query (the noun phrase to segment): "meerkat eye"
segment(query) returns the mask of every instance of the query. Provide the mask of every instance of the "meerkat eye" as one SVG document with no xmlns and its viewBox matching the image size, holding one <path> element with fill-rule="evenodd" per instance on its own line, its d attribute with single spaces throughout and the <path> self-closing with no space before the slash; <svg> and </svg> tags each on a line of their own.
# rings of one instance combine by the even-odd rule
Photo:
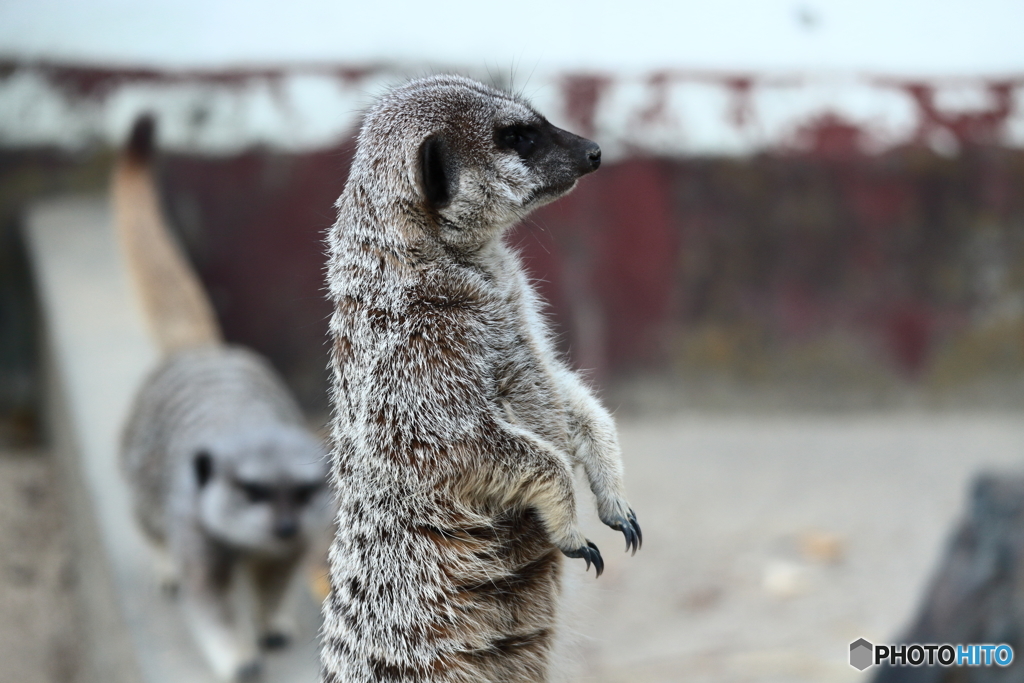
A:
<svg viewBox="0 0 1024 683">
<path fill-rule="evenodd" d="M 272 488 L 261 484 L 245 482 L 237 482 L 238 488 L 243 492 L 250 503 L 256 503 L 267 502 L 272 498 L 274 493 Z"/>
<path fill-rule="evenodd" d="M 497 143 L 500 148 L 513 150 L 521 157 L 525 158 L 535 149 L 539 136 L 539 132 L 531 126 L 523 125 L 514 125 L 497 130 Z"/>
<path fill-rule="evenodd" d="M 293 490 L 292 496 L 294 504 L 301 506 L 308 504 L 313 497 L 320 488 L 319 484 L 308 484 L 304 485 L 298 486 Z"/>
<path fill-rule="evenodd" d="M 193 464 L 194 473 L 198 487 L 201 489 L 208 483 L 213 474 L 213 460 L 211 454 L 205 450 L 200 450 L 194 455 Z"/>
</svg>

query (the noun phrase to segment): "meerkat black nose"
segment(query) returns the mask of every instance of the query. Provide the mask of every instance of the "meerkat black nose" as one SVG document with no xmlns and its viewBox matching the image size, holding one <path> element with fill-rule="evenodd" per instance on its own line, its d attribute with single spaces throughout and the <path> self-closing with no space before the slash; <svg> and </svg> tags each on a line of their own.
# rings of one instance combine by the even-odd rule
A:
<svg viewBox="0 0 1024 683">
<path fill-rule="evenodd" d="M 277 521 L 274 526 L 274 532 L 276 536 L 282 539 L 290 539 L 297 535 L 299 528 L 296 520 L 289 518 L 282 518 Z"/>
<path fill-rule="evenodd" d="M 577 146 L 575 151 L 575 155 L 577 171 L 580 175 L 588 174 L 598 169 L 601 162 L 601 152 L 600 148 L 596 143 L 586 139 L 577 137 Z"/>
</svg>

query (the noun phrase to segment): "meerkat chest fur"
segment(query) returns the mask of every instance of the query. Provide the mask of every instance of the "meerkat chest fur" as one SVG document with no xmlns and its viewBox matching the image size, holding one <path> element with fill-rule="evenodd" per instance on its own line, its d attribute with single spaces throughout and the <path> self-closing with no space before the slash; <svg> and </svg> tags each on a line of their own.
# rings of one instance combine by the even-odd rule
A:
<svg viewBox="0 0 1024 683">
<path fill-rule="evenodd" d="M 340 372 L 338 398 L 349 410 L 338 438 L 348 443 L 358 433 L 373 453 L 383 455 L 374 445 L 377 439 L 401 437 L 427 418 L 440 447 L 466 437 L 457 406 L 428 402 L 415 388 L 417 371 L 431 369 L 455 379 L 462 368 L 446 366 L 445 346 L 473 344 L 471 351 L 481 385 L 474 387 L 488 403 L 498 407 L 508 422 L 527 426 L 562 449 L 567 446 L 566 417 L 554 370 L 546 360 L 552 350 L 538 301 L 515 254 L 500 242 L 472 264 L 434 261 L 427 267 L 408 267 L 366 254 L 359 260 L 371 266 L 359 276 L 355 269 L 340 297 L 333 324 L 339 333 L 335 343 L 337 368 Z M 370 416 L 364 403 L 377 397 L 361 393 L 397 381 L 408 381 L 413 391 L 397 397 L 404 405 L 387 406 L 390 419 L 414 421 L 396 430 L 379 429 L 380 423 L 361 425 L 360 420 Z M 446 468 L 461 469 L 474 465 L 478 452 L 444 451 L 445 460 L 432 462 L 432 469 L 416 476 L 441 475 Z M 410 457 L 431 460 L 442 454 L 437 449 L 411 449 Z M 465 455 L 471 461 L 459 464 L 448 460 L 455 455 Z M 355 467 L 364 467 L 368 456 L 360 454 Z M 390 469 L 381 470 L 389 478 Z"/>
<path fill-rule="evenodd" d="M 600 154 L 596 144 L 552 126 L 523 99 L 460 77 L 440 76 L 414 81 L 385 95 L 366 116 L 336 222 L 328 236 L 334 402 L 332 483 L 338 498 L 337 535 L 331 550 L 331 594 L 325 606 L 324 681 L 546 681 L 555 630 L 562 554 L 602 566 L 598 549 L 581 535 L 576 523 L 572 467 L 583 463 L 604 521 L 631 537 L 613 422 L 590 392 L 554 353 L 539 302 L 515 253 L 501 241 L 505 231 L 536 207 L 569 192 L 581 176 L 598 168 Z"/>
<path fill-rule="evenodd" d="M 490 270 L 494 275 L 494 295 L 506 325 L 495 328 L 493 382 L 494 398 L 503 409 L 509 422 L 528 426 L 560 449 L 568 448 L 565 405 L 557 386 L 555 370 L 547 361 L 553 354 L 546 323 L 542 316 L 539 302 L 515 254 L 499 244 Z"/>
</svg>

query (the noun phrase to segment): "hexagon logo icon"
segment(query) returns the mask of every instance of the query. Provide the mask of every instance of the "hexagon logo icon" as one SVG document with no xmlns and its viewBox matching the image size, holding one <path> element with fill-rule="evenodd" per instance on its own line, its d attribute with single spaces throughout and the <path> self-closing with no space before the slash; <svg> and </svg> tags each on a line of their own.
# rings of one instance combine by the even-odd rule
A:
<svg viewBox="0 0 1024 683">
<path fill-rule="evenodd" d="M 873 653 L 873 645 L 863 637 L 850 644 L 850 651 L 849 664 L 861 672 L 872 665 Z"/>
</svg>

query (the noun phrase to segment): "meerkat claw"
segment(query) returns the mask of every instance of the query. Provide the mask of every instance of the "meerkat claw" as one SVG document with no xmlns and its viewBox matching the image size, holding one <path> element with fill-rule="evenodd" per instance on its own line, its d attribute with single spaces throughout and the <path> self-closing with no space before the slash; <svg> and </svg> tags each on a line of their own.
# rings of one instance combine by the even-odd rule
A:
<svg viewBox="0 0 1024 683">
<path fill-rule="evenodd" d="M 608 521 L 602 520 L 605 524 L 613 529 L 620 531 L 624 534 L 626 544 L 625 551 L 635 555 L 635 552 L 642 547 L 643 538 L 641 529 L 636 519 L 635 514 L 631 508 L 625 517 L 618 517 Z"/>
<path fill-rule="evenodd" d="M 637 543 L 637 537 L 631 526 L 626 526 L 621 530 L 625 538 L 625 551 L 630 553 L 631 549 L 633 554 L 635 554 L 635 547 Z"/>
<path fill-rule="evenodd" d="M 587 570 L 589 570 L 592 562 L 595 568 L 597 578 L 602 574 L 604 566 L 603 559 L 597 546 L 592 542 L 587 539 L 587 545 L 571 551 L 562 550 L 563 554 L 570 558 L 580 558 L 585 559 Z"/>
<path fill-rule="evenodd" d="M 628 516 L 628 519 L 630 523 L 633 534 L 633 543 L 632 554 L 635 555 L 636 550 L 642 548 L 643 540 L 642 531 L 638 522 L 634 511 L 630 508 Z"/>
<path fill-rule="evenodd" d="M 603 572 L 604 566 L 603 559 L 596 545 L 588 540 L 588 544 L 591 554 L 591 558 L 594 564 L 596 573 L 596 577 L 600 577 Z"/>
</svg>

